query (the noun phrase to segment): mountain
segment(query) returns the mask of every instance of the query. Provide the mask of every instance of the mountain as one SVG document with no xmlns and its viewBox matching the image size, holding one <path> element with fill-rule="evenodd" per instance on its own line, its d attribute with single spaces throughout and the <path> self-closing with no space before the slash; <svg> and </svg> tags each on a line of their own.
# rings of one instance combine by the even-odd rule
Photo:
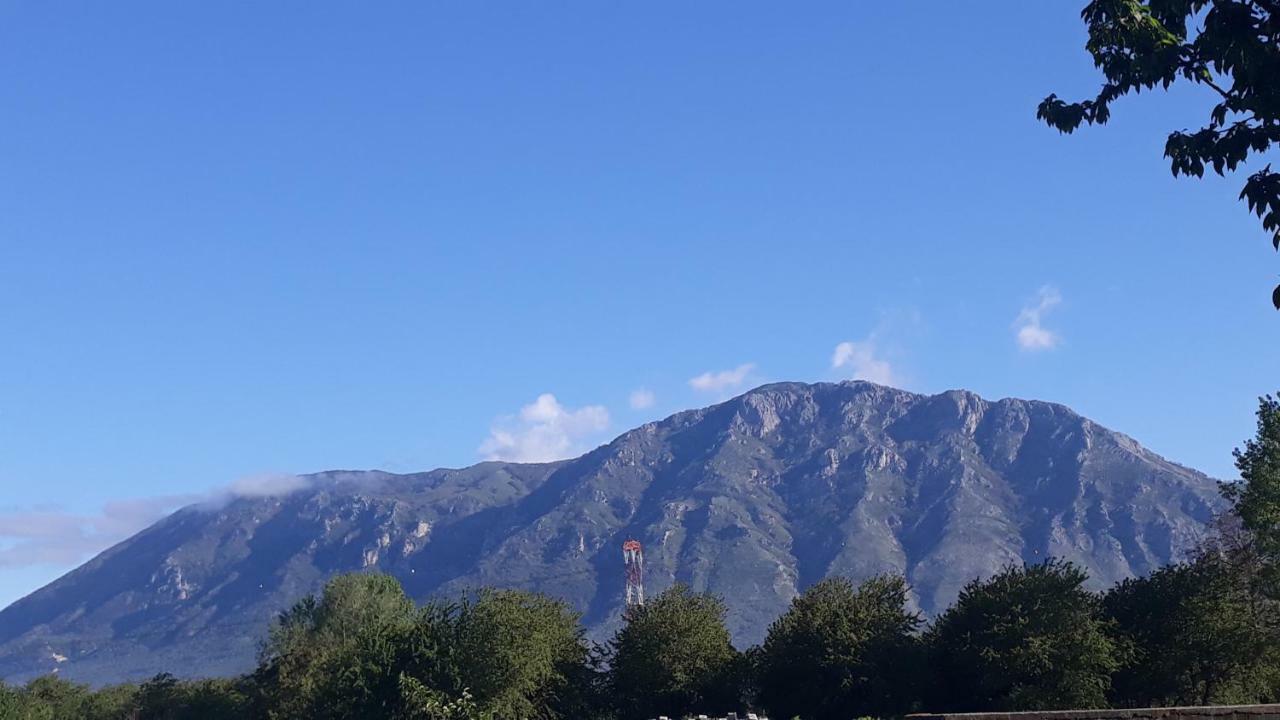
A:
<svg viewBox="0 0 1280 720">
<path fill-rule="evenodd" d="M 633 537 L 644 542 L 650 595 L 679 580 L 726 597 L 735 641 L 755 644 L 798 591 L 826 576 L 905 572 L 920 610 L 935 614 L 951 603 L 964 583 L 1009 563 L 1061 556 L 1084 564 L 1098 588 L 1180 558 L 1206 534 L 1206 524 L 1222 506 L 1214 480 L 1164 459 L 1061 405 L 1015 399 L 988 401 L 963 390 L 927 396 L 862 382 L 836 384 L 773 383 L 717 405 L 646 424 L 577 459 L 545 464 L 484 463 L 465 469 L 402 475 L 380 472 L 327 472 L 305 477 L 304 487 L 279 497 L 247 497 L 182 509 L 0 612 L 0 677 L 16 680 L 57 668 L 63 675 L 97 684 L 167 671 L 180 675 L 228 674 L 247 670 L 272 617 L 335 573 L 365 569 L 391 572 L 418 599 L 484 585 L 530 588 L 564 598 L 580 609 L 593 636 L 604 639 L 618 625 L 622 604 L 621 542 Z"/>
</svg>

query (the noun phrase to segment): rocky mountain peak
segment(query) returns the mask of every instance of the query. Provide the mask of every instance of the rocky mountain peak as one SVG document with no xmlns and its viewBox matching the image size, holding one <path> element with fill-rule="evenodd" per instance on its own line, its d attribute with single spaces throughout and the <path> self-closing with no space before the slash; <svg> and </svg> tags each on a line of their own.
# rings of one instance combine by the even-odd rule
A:
<svg viewBox="0 0 1280 720">
<path fill-rule="evenodd" d="M 274 615 L 339 571 L 379 571 L 394 574 L 417 599 L 484 585 L 529 588 L 562 597 L 581 610 L 594 637 L 604 638 L 620 623 L 623 582 L 619 546 L 624 539 L 638 538 L 645 547 L 650 595 L 677 581 L 720 593 L 730 606 L 729 624 L 739 644 L 759 642 L 769 624 L 804 587 L 828 575 L 905 574 L 919 609 L 934 614 L 951 602 L 963 584 L 1009 563 L 1060 555 L 1086 565 L 1099 587 L 1179 558 L 1205 535 L 1206 524 L 1221 505 L 1214 480 L 1167 461 L 1058 404 L 1011 399 L 989 401 L 963 389 L 927 396 L 866 382 L 767 384 L 725 402 L 643 425 L 574 460 L 530 465 L 494 462 L 413 474 L 347 471 L 314 474 L 289 493 L 184 509 L 0 612 L 0 678 L 17 679 L 56 668 L 66 676 L 101 682 L 178 670 L 191 675 L 239 672 L 251 666 L 258 642 Z"/>
</svg>

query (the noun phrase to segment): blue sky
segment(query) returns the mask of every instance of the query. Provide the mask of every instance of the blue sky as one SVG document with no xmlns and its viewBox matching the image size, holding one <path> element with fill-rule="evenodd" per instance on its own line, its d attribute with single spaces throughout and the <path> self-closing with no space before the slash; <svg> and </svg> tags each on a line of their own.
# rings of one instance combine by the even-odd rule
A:
<svg viewBox="0 0 1280 720">
<path fill-rule="evenodd" d="M 469 464 L 487 456 L 530 458 L 573 453 L 642 422 L 770 380 L 878 379 L 924 393 L 954 388 L 1063 402 L 1172 459 L 1224 478 L 1232 475 L 1230 450 L 1251 434 L 1256 395 L 1277 389 L 1280 317 L 1268 303 L 1280 266 L 1257 222 L 1235 198 L 1245 178 L 1173 180 L 1161 152 L 1167 131 L 1201 125 L 1210 98 L 1193 88 L 1118 102 L 1111 125 L 1062 137 L 1034 120 L 1035 104 L 1049 92 L 1080 98 L 1097 88 L 1076 3 L 654 3 L 64 3 L 0 0 L 0 606 L 34 589 L 177 502 L 287 474 L 338 468 L 422 469 Z"/>
</svg>

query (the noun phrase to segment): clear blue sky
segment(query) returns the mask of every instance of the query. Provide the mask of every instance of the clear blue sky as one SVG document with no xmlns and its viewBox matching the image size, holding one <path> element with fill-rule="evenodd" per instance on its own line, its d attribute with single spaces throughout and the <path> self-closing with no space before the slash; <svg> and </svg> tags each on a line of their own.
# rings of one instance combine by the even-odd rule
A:
<svg viewBox="0 0 1280 720">
<path fill-rule="evenodd" d="M 1280 266 L 1257 222 L 1235 198 L 1244 179 L 1174 180 L 1161 156 L 1166 132 L 1201 124 L 1209 98 L 1193 89 L 1118 102 L 1111 126 L 1062 137 L 1035 121 L 1035 104 L 1050 91 L 1077 98 L 1097 88 L 1075 2 L 893 3 L 598 3 L 55 2 L 0 0 L 0 595 L 0 606 L 50 579 L 170 503 L 267 474 L 376 467 L 400 471 L 574 452 L 640 423 L 769 380 L 832 380 L 859 374 L 928 393 L 953 388 L 1063 402 L 1184 464 L 1227 478 L 1232 447 L 1251 434 L 1256 395 L 1280 389 L 1280 319 L 1268 299 Z"/>
</svg>

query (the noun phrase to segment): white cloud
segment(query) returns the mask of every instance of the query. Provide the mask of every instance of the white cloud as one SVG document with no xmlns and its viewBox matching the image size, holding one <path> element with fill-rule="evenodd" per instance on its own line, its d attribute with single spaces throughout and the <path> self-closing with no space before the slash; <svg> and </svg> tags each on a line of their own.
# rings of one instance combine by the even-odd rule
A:
<svg viewBox="0 0 1280 720">
<path fill-rule="evenodd" d="M 1039 351 L 1052 349 L 1061 343 L 1061 335 L 1044 327 L 1042 323 L 1044 316 L 1063 301 L 1058 289 L 1046 285 L 1039 289 L 1035 302 L 1023 307 L 1014 324 L 1017 342 L 1020 348 L 1026 351 Z"/>
<path fill-rule="evenodd" d="M 23 567 L 43 565 L 77 565 L 99 552 L 135 534 L 180 508 L 197 504 L 207 509 L 219 507 L 237 498 L 282 496 L 303 488 L 309 483 L 296 475 L 266 474 L 242 479 L 211 492 L 178 494 L 120 500 L 106 503 L 97 511 L 73 512 L 54 507 L 8 509 L 0 511 L 0 567 Z"/>
<path fill-rule="evenodd" d="M 732 369 L 715 372 L 706 372 L 693 378 L 688 381 L 689 385 L 695 390 L 703 392 L 720 393 L 731 391 L 740 387 L 745 383 L 755 368 L 754 363 L 746 363 Z"/>
<path fill-rule="evenodd" d="M 874 334 L 861 342 L 844 341 L 835 346 L 831 361 L 831 368 L 845 372 L 849 379 L 867 381 L 885 385 L 892 385 L 899 381 L 890 363 L 877 355 L 877 348 Z"/>
<path fill-rule="evenodd" d="M 92 555 L 132 535 L 178 508 L 201 499 L 203 495 L 173 495 L 108 502 L 98 512 L 75 513 L 54 509 L 16 509 L 0 513 L 0 567 L 19 567 L 41 565 L 64 565 L 77 564 Z"/>
<path fill-rule="evenodd" d="M 228 492 L 235 497 L 245 497 L 250 498 L 283 496 L 304 488 L 309 484 L 307 480 L 296 475 L 275 473 L 249 476 L 233 482 L 228 488 Z"/>
<path fill-rule="evenodd" d="M 629 404 L 632 409 L 640 410 L 650 408 L 655 404 L 656 398 L 653 392 L 645 388 L 640 388 L 631 392 L 629 398 Z"/>
<path fill-rule="evenodd" d="M 490 435 L 480 446 L 479 453 L 487 459 L 517 462 L 544 462 L 572 457 L 586 450 L 583 442 L 607 429 L 610 420 L 607 409 L 596 404 L 575 409 L 565 408 L 551 393 L 543 393 L 531 404 L 524 406 L 517 417 L 502 418 L 491 428 Z"/>
</svg>

